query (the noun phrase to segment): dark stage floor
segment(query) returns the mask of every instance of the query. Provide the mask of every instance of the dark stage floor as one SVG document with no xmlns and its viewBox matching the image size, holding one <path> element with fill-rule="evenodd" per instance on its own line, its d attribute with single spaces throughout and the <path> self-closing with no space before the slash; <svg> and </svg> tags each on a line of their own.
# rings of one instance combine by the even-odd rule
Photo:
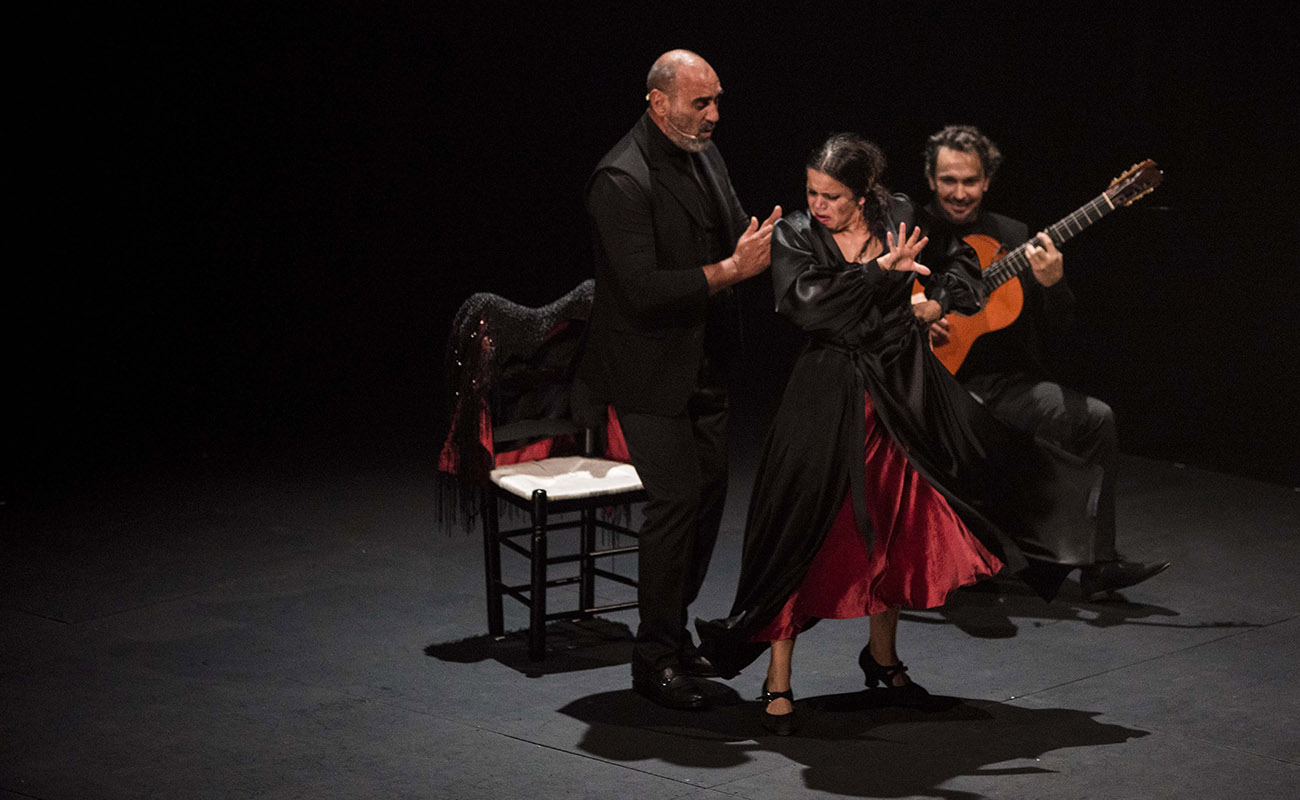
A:
<svg viewBox="0 0 1300 800">
<path fill-rule="evenodd" d="M 1134 458 L 1124 459 L 1121 545 L 1131 557 L 1169 557 L 1172 570 L 1107 602 L 1081 602 L 1075 582 L 1050 606 L 1003 581 L 959 592 L 942 611 L 907 613 L 899 644 L 916 680 L 963 703 L 935 715 L 870 707 L 854 662 L 866 628 L 861 621 L 824 622 L 800 641 L 794 685 L 808 716 L 800 736 L 763 736 L 755 702 L 761 668 L 715 686 L 721 708 L 706 713 L 666 712 L 629 691 L 628 611 L 586 624 L 555 624 L 547 662 L 528 663 L 520 637 L 486 638 L 479 537 L 437 529 L 431 469 L 262 460 L 239 465 L 205 464 L 152 477 L 122 476 L 43 507 L 10 498 L 4 508 L 3 755 L 0 759 L 0 796 L 52 800 L 91 798 L 692 798 L 1287 798 L 1300 796 L 1300 692 L 1295 664 L 1300 663 L 1300 496 L 1295 489 Z M 727 522 L 698 614 L 725 613 L 734 583 L 753 451 L 741 446 Z M 524 626 L 523 608 L 510 604 L 507 628 Z"/>
</svg>

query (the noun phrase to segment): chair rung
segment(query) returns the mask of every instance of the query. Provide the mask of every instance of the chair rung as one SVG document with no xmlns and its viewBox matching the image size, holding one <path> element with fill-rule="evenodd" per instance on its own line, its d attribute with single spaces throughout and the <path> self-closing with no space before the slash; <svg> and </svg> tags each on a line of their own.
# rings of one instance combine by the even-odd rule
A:
<svg viewBox="0 0 1300 800">
<path fill-rule="evenodd" d="M 586 558 L 603 558 L 637 552 L 640 545 L 630 545 L 621 547 L 592 551 L 585 555 L 577 553 L 551 557 L 545 562 L 549 565 L 575 562 Z M 511 540 L 502 540 L 501 544 L 513 551 L 526 558 L 531 558 L 531 549 Z"/>
<path fill-rule="evenodd" d="M 519 591 L 518 587 L 512 587 L 503 585 L 499 588 L 503 594 L 511 597 L 526 606 L 531 606 L 530 598 L 527 593 Z"/>
<path fill-rule="evenodd" d="M 625 526 L 616 525 L 612 523 L 599 522 L 595 525 L 598 529 L 627 536 L 634 538 L 638 538 L 638 531 L 632 529 Z"/>
<path fill-rule="evenodd" d="M 531 558 L 531 549 L 523 546 L 509 539 L 503 539 L 500 543 L 515 552 L 527 558 Z"/>
<path fill-rule="evenodd" d="M 563 619 L 571 619 L 575 617 L 585 617 L 607 612 L 631 609 L 637 607 L 637 603 L 632 601 L 602 605 L 584 609 L 580 608 L 567 611 L 548 613 L 544 618 L 547 622 Z"/>
<path fill-rule="evenodd" d="M 617 548 L 599 551 L 593 551 L 587 554 L 577 553 L 555 556 L 547 559 L 547 565 L 558 564 L 571 563 L 583 560 L 586 558 L 604 558 L 624 554 L 633 553 L 638 551 L 638 546 L 628 546 L 630 547 Z"/>
<path fill-rule="evenodd" d="M 507 585 L 503 583 L 501 587 L 503 591 L 512 594 L 512 596 L 521 596 L 526 597 L 530 595 L 531 591 L 531 584 L 527 583 L 514 585 Z M 571 585 L 578 583 L 580 579 L 577 575 L 560 578 L 550 579 L 544 583 L 544 587 L 548 589 Z"/>
<path fill-rule="evenodd" d="M 635 601 L 624 601 L 626 602 L 613 603 L 594 607 L 589 609 L 585 609 L 583 613 L 592 614 L 621 610 L 624 610 L 636 608 L 639 604 Z"/>
<path fill-rule="evenodd" d="M 612 523 L 598 522 L 593 526 L 597 529 L 630 537 L 636 539 L 639 531 L 623 526 L 616 525 Z M 498 532 L 497 536 L 503 541 L 516 537 L 530 535 L 534 530 L 530 527 L 525 527 Z M 581 527 L 581 521 L 569 521 L 571 522 L 552 523 L 548 522 L 547 527 L 548 533 L 556 531 L 577 529 Z"/>
<path fill-rule="evenodd" d="M 531 584 L 509 585 L 501 582 L 499 589 L 502 593 L 508 595 L 526 606 L 531 605 Z M 624 575 L 599 568 L 594 566 L 591 570 L 592 577 L 597 577 L 634 588 L 638 587 L 637 580 Z M 577 584 L 582 580 L 579 575 L 553 579 L 545 582 L 544 587 L 548 589 Z M 637 603 L 633 601 L 628 605 L 619 607 L 634 607 Z M 612 610 L 606 606 L 595 610 Z"/>
<path fill-rule="evenodd" d="M 638 586 L 637 580 L 630 577 L 598 568 L 592 568 L 592 574 L 599 577 L 629 586 L 634 587 Z"/>
<path fill-rule="evenodd" d="M 632 545 L 621 547 L 604 549 L 590 552 L 588 556 L 594 558 L 599 558 L 625 554 L 634 553 L 639 551 L 639 545 Z"/>
<path fill-rule="evenodd" d="M 502 585 L 501 588 L 503 595 L 507 595 L 513 598 L 525 606 L 531 606 L 531 587 L 528 583 L 514 586 Z M 579 580 L 575 577 L 551 581 L 546 584 L 546 589 L 556 588 L 562 586 L 576 584 Z"/>
<path fill-rule="evenodd" d="M 548 521 L 546 528 L 548 533 L 556 531 L 575 529 L 580 527 L 580 520 L 570 520 L 572 521 L 552 522 Z M 522 527 L 498 532 L 497 535 L 503 541 L 510 537 L 516 537 L 530 535 L 534 530 L 530 527 Z"/>
<path fill-rule="evenodd" d="M 593 501 L 598 500 L 597 507 L 612 508 L 643 502 L 648 499 L 645 489 L 634 491 L 603 495 L 596 497 L 586 497 L 562 499 L 548 498 L 547 505 L 549 513 L 554 514 L 579 513 L 592 507 Z M 532 500 L 515 494 L 507 490 L 497 489 L 494 493 L 497 499 L 503 501 L 526 513 L 532 509 Z"/>
</svg>

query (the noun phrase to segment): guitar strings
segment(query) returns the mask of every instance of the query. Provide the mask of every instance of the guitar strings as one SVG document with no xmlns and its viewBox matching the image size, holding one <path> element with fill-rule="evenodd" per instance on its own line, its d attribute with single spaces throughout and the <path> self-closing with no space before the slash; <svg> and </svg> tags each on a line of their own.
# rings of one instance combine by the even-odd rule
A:
<svg viewBox="0 0 1300 800">
<path fill-rule="evenodd" d="M 1107 196 L 1103 193 L 1047 229 L 1048 236 L 1059 246 L 1113 210 L 1109 203 L 1104 202 Z M 1029 265 L 1026 249 L 1028 244 L 1036 240 L 1031 240 L 1022 244 L 984 271 L 983 282 L 987 288 L 996 288 L 1025 270 Z M 1095 217 L 1088 213 L 1089 209 L 1094 209 L 1096 213 Z M 1076 225 L 1078 230 L 1071 230 L 1070 223 Z M 1077 221 L 1081 216 L 1086 222 L 1081 224 Z"/>
</svg>

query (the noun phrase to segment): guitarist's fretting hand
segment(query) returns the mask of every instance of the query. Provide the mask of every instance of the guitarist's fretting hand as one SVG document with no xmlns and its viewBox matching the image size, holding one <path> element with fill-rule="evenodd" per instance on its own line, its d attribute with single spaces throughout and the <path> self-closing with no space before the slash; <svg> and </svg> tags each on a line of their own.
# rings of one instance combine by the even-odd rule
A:
<svg viewBox="0 0 1300 800">
<path fill-rule="evenodd" d="M 1026 243 L 1025 253 L 1029 261 L 1034 276 L 1039 284 L 1045 287 L 1049 287 L 1060 281 L 1063 276 L 1063 256 L 1049 236 L 1043 232 L 1039 232 L 1036 237 L 1036 241 L 1042 246 L 1037 246 L 1034 239 Z"/>
</svg>

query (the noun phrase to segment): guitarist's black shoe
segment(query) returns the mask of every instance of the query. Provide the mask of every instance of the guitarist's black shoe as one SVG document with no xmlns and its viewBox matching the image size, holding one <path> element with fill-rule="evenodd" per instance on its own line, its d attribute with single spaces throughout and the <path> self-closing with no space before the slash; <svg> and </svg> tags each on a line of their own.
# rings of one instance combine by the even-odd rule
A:
<svg viewBox="0 0 1300 800">
<path fill-rule="evenodd" d="M 1091 600 L 1119 589 L 1135 585 L 1162 572 L 1171 566 L 1171 562 L 1147 563 L 1117 560 L 1098 563 L 1082 568 L 1080 576 L 1080 586 L 1084 600 Z"/>
</svg>

